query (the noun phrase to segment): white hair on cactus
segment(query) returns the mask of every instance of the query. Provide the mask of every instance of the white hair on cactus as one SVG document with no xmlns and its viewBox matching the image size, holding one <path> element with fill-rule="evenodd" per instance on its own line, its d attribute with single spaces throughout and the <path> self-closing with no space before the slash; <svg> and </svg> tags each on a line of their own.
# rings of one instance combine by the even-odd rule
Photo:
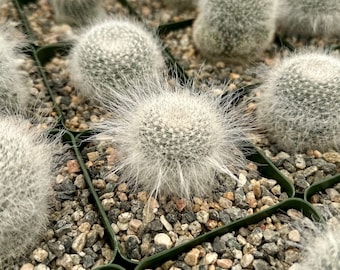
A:
<svg viewBox="0 0 340 270">
<path fill-rule="evenodd" d="M 4 269 L 15 264 L 20 256 L 25 256 L 29 249 L 35 245 L 44 231 L 48 223 L 49 205 L 49 199 L 52 193 L 53 171 L 59 158 L 60 150 L 55 140 L 51 140 L 47 138 L 47 134 L 31 126 L 30 122 L 19 116 L 0 115 L 0 150 L 1 154 L 0 169 L 0 268 Z"/>
<path fill-rule="evenodd" d="M 105 103 L 112 103 L 108 98 L 117 99 L 117 96 L 112 93 L 127 95 L 131 94 L 125 90 L 125 86 L 131 81 L 138 80 L 143 77 L 145 73 L 152 74 L 162 72 L 165 65 L 160 44 L 153 34 L 148 30 L 139 22 L 128 19 L 118 18 L 112 18 L 112 19 L 97 23 L 84 30 L 72 49 L 69 62 L 69 70 L 72 84 L 85 96 L 92 97 L 97 97 L 100 102 Z"/>
<path fill-rule="evenodd" d="M 52 6 L 55 13 L 56 19 L 59 22 L 67 23 L 73 25 L 80 27 L 84 26 L 99 18 L 103 18 L 107 15 L 103 6 L 103 0 L 51 0 Z"/>
<path fill-rule="evenodd" d="M 112 142 L 117 149 L 119 161 L 115 168 L 121 172 L 120 181 L 126 182 L 134 187 L 140 186 L 151 195 L 157 196 L 160 192 L 190 199 L 194 196 L 199 196 L 211 193 L 216 172 L 221 172 L 235 178 L 234 174 L 238 168 L 244 168 L 245 158 L 242 149 L 247 141 L 245 133 L 248 120 L 247 116 L 241 114 L 239 109 L 235 108 L 231 110 L 231 99 L 226 98 L 225 108 L 219 105 L 220 100 L 213 98 L 207 94 L 195 94 L 187 88 L 176 84 L 171 85 L 161 77 L 157 80 L 144 78 L 141 83 L 133 82 L 128 89 L 134 95 L 122 100 L 114 111 L 115 117 L 96 126 L 101 132 L 94 138 L 99 139 L 104 137 Z M 108 109 L 114 107 L 109 105 Z"/>
<path fill-rule="evenodd" d="M 264 82 L 259 88 L 259 92 L 257 110 L 258 125 L 263 129 L 271 140 L 284 150 L 293 152 L 311 149 L 317 149 L 321 151 L 326 151 L 330 149 L 339 149 L 340 145 L 340 123 L 339 119 L 340 111 L 340 60 L 338 56 L 320 51 L 311 51 L 305 50 L 298 53 L 294 53 L 285 58 L 275 66 L 258 74 L 263 77 Z"/>
<path fill-rule="evenodd" d="M 279 10 L 280 10 L 278 17 L 278 28 L 281 33 L 288 35 L 298 35 L 306 37 L 319 36 L 327 37 L 340 35 L 340 2 L 337 0 L 325 0 L 321 1 L 315 0 L 301 0 L 297 1 L 293 0 L 280 0 L 279 4 L 280 4 Z"/>
<path fill-rule="evenodd" d="M 16 30 L 8 23 L 0 26 L 0 111 L 15 110 L 25 108 L 28 104 L 30 92 L 29 86 L 26 83 L 22 72 L 19 68 L 24 61 L 25 57 L 19 50 L 26 44 L 23 40 L 12 37 L 16 35 Z"/>
<path fill-rule="evenodd" d="M 196 46 L 202 55 L 210 59 L 225 59 L 228 61 L 241 62 L 254 59 L 267 48 L 273 39 L 275 31 L 277 8 L 277 0 L 208 0 L 200 0 L 198 5 L 199 9 L 199 14 L 193 25 L 193 39 Z"/>
</svg>

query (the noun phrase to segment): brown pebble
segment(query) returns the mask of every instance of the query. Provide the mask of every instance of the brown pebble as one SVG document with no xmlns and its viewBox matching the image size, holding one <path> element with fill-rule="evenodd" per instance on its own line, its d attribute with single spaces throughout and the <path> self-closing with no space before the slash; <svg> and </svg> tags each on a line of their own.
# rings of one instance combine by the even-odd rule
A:
<svg viewBox="0 0 340 270">
<path fill-rule="evenodd" d="M 181 212 L 185 209 L 186 205 L 187 204 L 185 199 L 179 199 L 177 200 L 176 201 L 176 207 L 179 212 Z"/>
<path fill-rule="evenodd" d="M 67 169 L 69 173 L 75 173 L 80 172 L 80 167 L 77 160 L 68 160 L 67 163 Z"/>
</svg>

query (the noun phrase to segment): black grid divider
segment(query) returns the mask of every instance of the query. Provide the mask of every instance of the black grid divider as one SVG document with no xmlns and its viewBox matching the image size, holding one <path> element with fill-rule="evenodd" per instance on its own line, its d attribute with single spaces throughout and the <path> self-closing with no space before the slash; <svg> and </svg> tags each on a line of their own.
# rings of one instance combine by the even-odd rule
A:
<svg viewBox="0 0 340 270">
<path fill-rule="evenodd" d="M 318 212 L 308 201 L 312 195 L 336 184 L 340 182 L 340 174 L 310 186 L 303 194 L 297 194 L 290 180 L 285 177 L 264 154 L 261 150 L 252 145 L 248 146 L 253 149 L 252 154 L 247 157 L 258 165 L 260 173 L 277 180 L 285 192 L 287 192 L 289 198 L 266 209 L 213 230 L 201 235 L 190 241 L 170 249 L 151 256 L 138 262 L 133 261 L 125 257 L 120 250 L 119 245 L 108 218 L 92 183 L 91 178 L 81 154 L 81 150 L 85 139 L 94 134 L 95 131 L 73 132 L 65 127 L 62 111 L 55 101 L 54 94 L 47 82 L 46 74 L 43 69 L 43 64 L 53 57 L 57 51 L 62 51 L 67 52 L 72 45 L 68 43 L 60 43 L 52 45 L 40 47 L 34 44 L 35 38 L 32 32 L 28 21 L 23 11 L 22 6 L 31 2 L 36 2 L 33 0 L 12 0 L 17 10 L 22 23 L 23 30 L 28 36 L 31 42 L 29 46 L 28 50 L 38 66 L 40 74 L 52 100 L 59 118 L 58 124 L 52 132 L 53 133 L 62 131 L 64 134 L 63 141 L 71 145 L 74 150 L 88 188 L 103 223 L 106 237 L 112 249 L 114 254 L 110 264 L 103 266 L 97 267 L 96 270 L 128 270 L 132 269 L 139 270 L 143 269 L 154 268 L 168 260 L 176 258 L 183 252 L 187 252 L 193 247 L 203 242 L 208 241 L 217 236 L 236 230 L 241 227 L 256 223 L 270 215 L 290 209 L 295 209 L 300 211 L 306 216 L 316 221 L 322 222 L 324 221 Z M 164 53 L 170 70 L 176 70 L 180 82 L 184 84 L 188 84 L 188 77 L 183 69 L 165 46 Z M 191 25 L 194 19 L 190 19 L 181 22 L 164 24 L 158 27 L 156 32 L 160 36 L 164 35 L 168 33 Z M 129 4 L 127 0 L 119 0 L 119 2 L 129 10 L 130 15 L 141 21 L 144 21 L 139 15 Z M 294 51 L 294 47 L 284 39 L 277 36 L 274 42 L 286 48 L 291 51 Z M 242 96 L 251 92 L 257 85 L 236 89 L 237 96 Z"/>
</svg>

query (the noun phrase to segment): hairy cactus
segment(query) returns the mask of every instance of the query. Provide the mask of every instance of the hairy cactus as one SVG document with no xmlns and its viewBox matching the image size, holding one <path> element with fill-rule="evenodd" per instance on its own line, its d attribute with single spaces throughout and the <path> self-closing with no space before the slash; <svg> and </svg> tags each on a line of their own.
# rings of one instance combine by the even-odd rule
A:
<svg viewBox="0 0 340 270">
<path fill-rule="evenodd" d="M 105 11 L 102 5 L 102 0 L 51 0 L 57 21 L 69 24 L 78 26 L 82 26 L 86 25 L 99 18 L 101 18 L 106 15 Z"/>
<path fill-rule="evenodd" d="M 19 51 L 22 46 L 23 46 L 22 42 L 18 39 L 13 38 L 14 30 L 8 23 L 0 27 L 0 111 L 7 110 L 16 110 L 27 106 L 29 98 L 29 88 L 26 84 L 23 74 L 20 70 L 20 65 L 24 62 L 24 57 Z"/>
<path fill-rule="evenodd" d="M 315 36 L 334 36 L 332 35 L 340 36 L 340 2 L 337 0 L 326 0 L 322 1 L 312 0 L 301 0 L 297 1 L 293 0 L 280 0 L 280 12 L 278 18 L 278 27 L 283 34 L 292 35 L 298 35 L 306 37 Z"/>
<path fill-rule="evenodd" d="M 193 25 L 193 39 L 196 46 L 203 55 L 208 58 L 219 59 L 224 58 L 229 61 L 236 61 L 236 62 L 254 59 L 260 53 L 266 49 L 274 37 L 275 27 L 277 0 L 200 0 L 199 5 L 199 14 Z"/>
<path fill-rule="evenodd" d="M 55 143 L 49 141 L 43 133 L 31 127 L 27 120 L 24 120 L 16 116 L 0 116 L 0 147 L 1 151 L 0 170 L 0 269 L 7 269 L 15 262 L 17 258 L 26 253 L 37 241 L 47 225 L 49 208 L 48 201 L 52 191 L 51 186 L 53 178 L 52 171 L 54 164 L 54 154 L 59 152 Z"/>
<path fill-rule="evenodd" d="M 340 240 L 340 224 L 332 225 L 328 224 L 323 226 L 318 232 L 307 236 L 305 240 L 304 247 L 302 254 L 302 258 L 301 262 L 293 265 L 289 270 L 304 270 L 308 269 L 319 270 L 335 270 L 340 269 Z"/>
<path fill-rule="evenodd" d="M 260 88 L 261 92 L 259 93 L 257 111 L 258 125 L 267 131 L 268 136 L 272 141 L 277 143 L 279 147 L 287 151 L 303 151 L 309 149 L 316 149 L 324 151 L 330 148 L 339 149 L 340 145 L 340 123 L 339 119 L 340 111 L 340 61 L 338 56 L 333 55 L 318 51 L 304 51 L 283 59 L 278 65 L 260 75 L 264 77 L 264 83 Z"/>
<path fill-rule="evenodd" d="M 121 173 L 120 180 L 135 187 L 140 186 L 151 195 L 157 196 L 159 193 L 175 195 L 188 199 L 197 196 L 209 194 L 214 186 L 214 177 L 216 172 L 225 173 L 231 177 L 236 177 L 232 174 L 246 163 L 241 149 L 246 140 L 244 123 L 248 123 L 244 116 L 237 114 L 241 111 L 236 109 L 226 112 L 230 107 L 230 100 L 227 100 L 225 109 L 219 106 L 219 101 L 211 98 L 206 94 L 197 95 L 178 85 L 170 86 L 164 81 L 147 80 L 148 86 L 137 84 L 131 85 L 129 91 L 136 94 L 132 97 L 124 99 L 114 112 L 116 118 L 100 124 L 98 127 L 101 132 L 96 138 L 110 138 L 115 145 L 119 158 L 117 168 Z"/>
<path fill-rule="evenodd" d="M 158 73 L 164 66 L 164 62 L 159 43 L 151 33 L 144 28 L 142 24 L 128 19 L 112 19 L 107 21 L 98 23 L 86 30 L 79 38 L 71 52 L 69 68 L 71 81 L 76 88 L 85 96 L 97 96 L 104 104 L 107 100 L 107 97 L 116 98 L 120 95 L 126 95 L 125 86 L 132 80 L 139 80 L 145 72 L 149 74 Z M 112 96 L 112 91 L 116 94 Z"/>
</svg>

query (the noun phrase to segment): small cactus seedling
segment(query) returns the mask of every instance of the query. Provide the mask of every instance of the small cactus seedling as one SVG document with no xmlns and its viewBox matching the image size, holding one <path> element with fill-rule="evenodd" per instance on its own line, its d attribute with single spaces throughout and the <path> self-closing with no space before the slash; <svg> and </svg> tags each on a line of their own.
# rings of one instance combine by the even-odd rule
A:
<svg viewBox="0 0 340 270">
<path fill-rule="evenodd" d="M 263 51 L 268 47 L 274 36 L 275 28 L 277 0 L 199 0 L 199 14 L 193 25 L 193 39 L 196 46 L 204 57 L 215 59 L 225 59 L 229 61 L 237 62 L 254 59 Z"/>
<path fill-rule="evenodd" d="M 219 100 L 214 99 L 206 94 L 197 95 L 178 85 L 169 86 L 167 82 L 147 80 L 149 86 L 134 84 L 129 90 L 136 94 L 132 97 L 124 100 L 115 110 L 116 118 L 100 124 L 98 127 L 101 132 L 96 138 L 110 138 L 117 149 L 119 157 L 117 168 L 121 173 L 120 180 L 135 187 L 139 186 L 148 191 L 150 196 L 156 196 L 160 193 L 174 195 L 188 199 L 197 196 L 209 194 L 214 186 L 214 177 L 216 172 L 221 172 L 235 178 L 233 172 L 245 165 L 245 159 L 241 148 L 246 141 L 244 125 L 247 121 L 236 109 L 228 111 L 219 106 Z M 226 102 L 226 107 L 230 107 L 230 103 Z"/>
<path fill-rule="evenodd" d="M 106 14 L 104 9 L 102 5 L 102 0 L 51 0 L 57 21 L 73 25 L 80 27 L 86 25 L 99 18 L 103 18 Z"/>
<path fill-rule="evenodd" d="M 318 36 L 328 37 L 333 35 L 340 36 L 340 2 L 337 0 L 326 0 L 322 1 L 314 0 L 301 0 L 297 1 L 293 0 L 280 0 L 280 12 L 278 18 L 278 29 L 282 34 L 291 35 L 297 35 L 305 37 Z"/>
<path fill-rule="evenodd" d="M 69 67 L 71 81 L 76 88 L 85 96 L 92 97 L 97 96 L 100 101 L 104 102 L 109 102 L 106 98 L 118 98 L 119 95 L 128 95 L 125 88 L 129 81 L 138 80 L 146 73 L 150 74 L 157 73 L 165 67 L 160 45 L 151 32 L 147 31 L 141 23 L 126 19 L 111 19 L 106 21 L 95 24 L 84 32 L 79 38 L 71 52 Z M 113 91 L 116 95 L 112 95 Z"/>
<path fill-rule="evenodd" d="M 29 97 L 29 88 L 26 84 L 23 74 L 20 70 L 20 66 L 24 60 L 24 56 L 19 53 L 19 49 L 24 45 L 18 40 L 13 38 L 12 36 L 14 29 L 11 28 L 10 25 L 7 24 L 0 27 L 0 111 L 15 110 L 22 108 L 27 106 Z"/>
<path fill-rule="evenodd" d="M 54 154 L 59 153 L 58 147 L 55 143 L 48 140 L 45 134 L 31 127 L 29 122 L 16 116 L 8 116 L 0 115 L 0 150 L 1 154 L 0 167 L 0 268 L 5 269 L 15 263 L 17 258 L 24 255 L 35 244 L 44 230 L 48 222 L 49 207 L 48 202 L 52 189 L 51 187 L 53 178 L 52 169 L 56 160 Z"/>
<path fill-rule="evenodd" d="M 340 61 L 338 56 L 318 51 L 304 51 L 299 53 L 295 53 L 289 57 L 285 58 L 277 65 L 260 75 L 263 76 L 264 82 L 260 88 L 257 110 L 258 125 L 266 131 L 269 138 L 284 150 L 293 152 L 311 149 L 316 149 L 323 151 L 330 149 L 339 149 L 340 143 Z"/>
</svg>

